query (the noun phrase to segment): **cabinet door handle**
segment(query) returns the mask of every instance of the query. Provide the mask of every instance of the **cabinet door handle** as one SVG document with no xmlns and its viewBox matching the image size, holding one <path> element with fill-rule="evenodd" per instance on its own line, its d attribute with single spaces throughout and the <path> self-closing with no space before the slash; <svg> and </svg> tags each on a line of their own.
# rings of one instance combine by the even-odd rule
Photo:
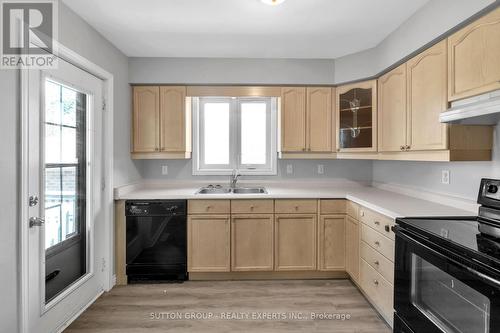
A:
<svg viewBox="0 0 500 333">
<path fill-rule="evenodd" d="M 400 146 L 400 150 L 404 151 L 402 150 L 404 150 L 404 146 Z"/>
<path fill-rule="evenodd" d="M 410 150 L 411 148 L 411 146 L 407 145 L 405 146 L 405 150 Z"/>
<path fill-rule="evenodd" d="M 380 225 L 380 222 L 378 221 L 374 221 L 375 226 L 376 225 Z"/>
<path fill-rule="evenodd" d="M 374 285 L 378 286 L 379 284 L 378 280 L 374 279 L 376 280 L 373 280 Z"/>
<path fill-rule="evenodd" d="M 385 227 L 384 227 L 386 232 L 390 232 L 390 226 L 389 225 L 385 225 Z"/>
<path fill-rule="evenodd" d="M 374 264 L 377 266 L 380 264 L 379 261 L 375 261 Z"/>
<path fill-rule="evenodd" d="M 375 241 L 374 244 L 378 246 L 380 246 L 380 242 L 379 241 Z"/>
</svg>

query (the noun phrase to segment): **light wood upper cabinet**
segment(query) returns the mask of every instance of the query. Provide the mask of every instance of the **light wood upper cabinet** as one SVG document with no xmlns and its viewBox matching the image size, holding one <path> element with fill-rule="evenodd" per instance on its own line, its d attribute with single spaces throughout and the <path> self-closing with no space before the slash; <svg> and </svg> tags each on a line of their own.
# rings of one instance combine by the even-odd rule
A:
<svg viewBox="0 0 500 333">
<path fill-rule="evenodd" d="M 302 87 L 288 87 L 282 88 L 281 97 L 281 148 L 283 152 L 302 152 L 306 150 L 306 88 Z"/>
<path fill-rule="evenodd" d="M 346 271 L 351 277 L 354 281 L 359 282 L 359 277 L 360 255 L 359 249 L 360 245 L 360 231 L 359 222 L 347 215 L 346 220 L 346 233 L 345 237 L 346 245 L 346 262 L 345 260 Z"/>
<path fill-rule="evenodd" d="M 229 215 L 197 215 L 188 217 L 188 272 L 230 272 L 230 219 Z"/>
<path fill-rule="evenodd" d="M 332 100 L 332 88 L 312 87 L 307 87 L 307 114 L 306 145 L 307 151 L 316 152 L 331 152 L 333 147 L 333 127 Z"/>
<path fill-rule="evenodd" d="M 373 152 L 377 151 L 377 80 L 372 80 L 341 86 L 336 88 L 336 147 L 338 152 Z"/>
<path fill-rule="evenodd" d="M 158 151 L 159 139 L 159 125 L 158 121 L 159 117 L 159 87 L 149 86 L 137 86 L 133 88 L 133 139 L 133 152 L 153 152 Z"/>
<path fill-rule="evenodd" d="M 488 92 L 493 90 L 500 89 L 500 7 L 455 33 L 448 38 L 448 100 L 451 101 L 468 97 Z"/>
<path fill-rule="evenodd" d="M 335 98 L 332 93 L 333 89 L 330 87 L 287 87 L 282 89 L 281 100 L 281 151 L 285 153 L 331 153 L 335 144 L 335 138 L 333 134 L 335 118 L 334 120 L 332 106 Z"/>
<path fill-rule="evenodd" d="M 305 214 L 277 214 L 275 217 L 275 270 L 280 271 L 293 271 L 316 270 L 316 231 L 317 215 Z"/>
<path fill-rule="evenodd" d="M 448 125 L 439 122 L 439 117 L 440 113 L 446 111 L 447 105 L 446 90 L 447 92 L 446 41 L 442 41 L 407 62 L 407 137 L 406 142 L 410 150 L 425 150 L 448 149 Z"/>
<path fill-rule="evenodd" d="M 406 143 L 407 114 L 406 109 L 406 64 L 403 64 L 381 77 L 378 82 L 378 89 L 379 93 L 378 98 L 379 105 L 378 112 L 378 151 L 399 151 L 404 150 Z"/>
<path fill-rule="evenodd" d="M 178 86 L 162 86 L 160 89 L 160 151 L 171 152 L 186 152 L 186 146 L 187 134 L 186 131 L 186 107 L 185 103 L 186 97 L 186 87 Z"/>
<path fill-rule="evenodd" d="M 274 218 L 273 214 L 249 214 L 243 215 L 240 214 L 231 216 L 231 271 L 272 271 L 274 268 L 273 264 L 274 250 L 274 235 L 273 231 L 274 227 Z"/>
<path fill-rule="evenodd" d="M 133 128 L 132 143 L 132 158 L 137 159 L 152 159 L 156 158 L 167 159 L 181 159 L 190 157 L 191 147 L 191 128 L 190 111 L 186 104 L 186 88 L 179 86 L 133 86 L 133 120 L 132 124 Z"/>
<path fill-rule="evenodd" d="M 345 249 L 346 245 L 345 234 L 345 216 L 341 215 L 322 215 L 319 220 L 318 229 L 318 269 L 322 271 L 335 270 L 345 270 Z"/>
</svg>

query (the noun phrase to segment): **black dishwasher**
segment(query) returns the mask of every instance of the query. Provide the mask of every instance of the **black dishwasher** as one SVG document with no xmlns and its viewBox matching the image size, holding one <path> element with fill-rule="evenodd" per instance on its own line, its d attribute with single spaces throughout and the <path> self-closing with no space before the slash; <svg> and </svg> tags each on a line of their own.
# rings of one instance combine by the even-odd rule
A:
<svg viewBox="0 0 500 333">
<path fill-rule="evenodd" d="M 142 200 L 140 201 L 126 201 L 125 207 L 126 223 L 126 272 L 129 283 L 181 281 L 187 280 L 187 200 Z"/>
</svg>

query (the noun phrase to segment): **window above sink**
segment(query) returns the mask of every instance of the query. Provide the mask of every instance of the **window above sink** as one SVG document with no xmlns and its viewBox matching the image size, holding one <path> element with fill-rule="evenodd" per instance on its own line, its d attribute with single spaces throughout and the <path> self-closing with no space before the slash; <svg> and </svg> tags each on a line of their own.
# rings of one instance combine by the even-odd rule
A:
<svg viewBox="0 0 500 333">
<path fill-rule="evenodd" d="M 192 99 L 193 111 L 193 175 L 230 175 L 233 169 L 237 169 L 242 175 L 277 175 L 277 98 L 271 97 L 200 97 Z"/>
</svg>

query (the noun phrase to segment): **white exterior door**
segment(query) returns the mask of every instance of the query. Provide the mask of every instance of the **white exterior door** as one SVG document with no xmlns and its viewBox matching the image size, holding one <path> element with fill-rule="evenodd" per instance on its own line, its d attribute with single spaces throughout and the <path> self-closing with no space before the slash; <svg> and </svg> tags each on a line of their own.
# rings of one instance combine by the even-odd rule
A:
<svg viewBox="0 0 500 333">
<path fill-rule="evenodd" d="M 21 221 L 30 224 L 27 238 L 28 246 L 27 281 L 28 291 L 23 303 L 28 304 L 26 330 L 31 333 L 59 332 L 70 319 L 76 315 L 102 292 L 106 284 L 107 272 L 104 261 L 106 248 L 103 197 L 102 193 L 103 165 L 103 81 L 92 75 L 61 59 L 57 70 L 28 70 L 28 154 L 29 168 L 27 182 L 29 197 L 24 200 L 27 207 L 29 221 Z"/>
</svg>

